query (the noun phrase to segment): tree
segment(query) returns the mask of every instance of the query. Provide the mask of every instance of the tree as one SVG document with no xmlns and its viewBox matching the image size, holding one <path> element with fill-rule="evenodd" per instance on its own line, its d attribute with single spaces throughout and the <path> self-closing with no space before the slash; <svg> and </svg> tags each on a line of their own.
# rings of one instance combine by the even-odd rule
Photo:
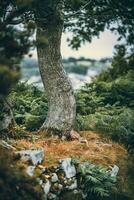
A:
<svg viewBox="0 0 134 200">
<path fill-rule="evenodd" d="M 33 33 L 34 32 L 34 28 L 33 27 L 29 27 L 27 23 L 23 24 L 23 29 L 18 26 L 19 21 L 21 20 L 19 18 L 16 22 L 15 19 L 24 11 L 22 8 L 18 10 L 13 9 L 13 5 L 10 3 L 13 2 L 9 0 L 3 1 L 5 0 L 0 0 L 0 85 L 4 87 L 0 87 L 0 95 L 7 95 L 12 87 L 18 80 L 20 76 L 19 69 L 19 64 L 24 55 L 27 54 L 32 44 L 32 41 L 28 39 Z"/>
<path fill-rule="evenodd" d="M 20 75 L 19 64 L 24 55 L 28 53 L 28 51 L 31 46 L 31 41 L 29 41 L 29 37 L 31 36 L 33 32 L 33 27 L 32 29 L 27 26 L 23 26 L 23 29 L 21 29 L 17 26 L 13 25 L 15 24 L 15 18 L 21 13 L 17 14 L 19 13 L 15 10 L 13 12 L 10 8 L 11 5 L 11 1 L 7 0 L 7 1 L 0 0 L 0 112 L 1 110 L 0 117 L 0 130 L 2 130 L 8 127 L 11 122 L 13 118 L 12 112 L 10 106 L 10 105 L 6 98 L 9 93 L 14 85 L 19 81 Z M 17 23 L 18 25 L 18 20 Z"/>
<path fill-rule="evenodd" d="M 15 12 L 17 16 L 13 23 L 27 21 L 32 19 L 35 21 L 37 28 L 37 46 L 39 65 L 41 75 L 48 98 L 49 104 L 49 110 L 47 119 L 41 128 L 61 135 L 66 134 L 64 135 L 68 136 L 73 126 L 75 119 L 75 101 L 71 84 L 62 66 L 60 49 L 61 39 L 62 32 L 66 30 L 70 31 L 74 33 L 72 39 L 68 39 L 69 43 L 72 47 L 77 49 L 80 47 L 81 43 L 87 41 L 91 42 L 93 36 L 99 36 L 99 33 L 103 31 L 107 28 L 111 30 L 119 33 L 119 40 L 125 36 L 127 44 L 133 44 L 134 40 L 134 14 L 134 0 L 118 0 L 120 1 L 112 0 L 44 0 L 12 0 L 10 5 L 13 13 Z"/>
</svg>

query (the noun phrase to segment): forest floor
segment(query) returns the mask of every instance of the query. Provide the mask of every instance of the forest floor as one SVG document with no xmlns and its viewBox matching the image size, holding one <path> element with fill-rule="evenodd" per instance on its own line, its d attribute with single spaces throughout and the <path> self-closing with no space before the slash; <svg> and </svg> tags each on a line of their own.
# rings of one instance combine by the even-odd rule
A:
<svg viewBox="0 0 134 200">
<path fill-rule="evenodd" d="M 69 157 L 76 157 L 80 159 L 81 161 L 88 160 L 92 161 L 93 163 L 102 165 L 108 167 L 110 167 L 114 165 L 122 166 L 123 169 L 123 164 L 127 159 L 128 154 L 126 149 L 121 145 L 110 140 L 111 139 L 106 139 L 94 132 L 88 131 L 82 131 L 84 132 L 80 132 L 80 135 L 88 142 L 82 141 L 84 142 L 77 141 L 79 140 L 69 141 L 63 141 L 59 139 L 53 138 L 44 138 L 43 136 L 33 135 L 27 139 L 25 139 L 11 140 L 11 144 L 18 150 L 32 149 L 36 149 L 43 148 L 45 152 L 45 158 L 44 165 L 48 167 L 51 166 L 56 165 L 60 159 L 63 159 Z"/>
<path fill-rule="evenodd" d="M 128 177 L 128 174 L 132 167 L 133 169 L 133 161 L 131 160 L 129 155 L 127 151 L 124 147 L 124 146 L 114 142 L 109 139 L 107 139 L 102 136 L 101 135 L 91 131 L 84 131 L 79 133 L 85 140 L 86 138 L 87 143 L 81 143 L 81 142 L 77 140 L 71 141 L 61 141 L 60 139 L 43 137 L 44 136 L 29 133 L 29 137 L 25 139 L 10 140 L 10 144 L 18 150 L 37 149 L 42 149 L 43 147 L 45 154 L 45 158 L 44 163 L 41 165 L 47 167 L 55 166 L 57 165 L 59 160 L 62 159 L 70 157 L 79 158 L 80 161 L 90 160 L 92 163 L 96 164 L 101 165 L 108 168 L 110 170 L 116 164 L 119 168 L 119 173 L 118 177 L 119 179 L 120 185 L 122 185 L 125 190 L 129 190 L 130 189 L 131 181 Z"/>
</svg>

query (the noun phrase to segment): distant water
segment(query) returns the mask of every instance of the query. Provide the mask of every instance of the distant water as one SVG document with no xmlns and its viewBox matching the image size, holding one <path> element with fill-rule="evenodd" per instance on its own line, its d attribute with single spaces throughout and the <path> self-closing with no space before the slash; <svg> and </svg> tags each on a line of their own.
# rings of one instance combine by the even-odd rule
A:
<svg viewBox="0 0 134 200">
<path fill-rule="evenodd" d="M 81 87 L 86 83 L 90 83 L 92 82 L 92 78 L 96 76 L 97 75 L 97 71 L 89 69 L 87 73 L 87 75 L 82 75 L 74 73 L 69 73 L 68 75 L 71 81 L 72 85 L 75 90 L 80 88 Z M 43 84 L 41 78 L 41 76 L 39 75 L 33 75 L 29 78 L 24 78 L 23 76 L 22 81 L 26 81 L 28 84 L 32 84 L 42 89 L 43 88 Z"/>
<path fill-rule="evenodd" d="M 81 87 L 86 83 L 91 83 L 93 78 L 94 77 L 109 66 L 110 62 L 109 61 L 105 63 L 104 62 L 96 61 L 94 64 L 88 61 L 89 62 L 83 61 L 85 62 L 77 61 L 74 65 L 74 63 L 68 61 L 67 63 L 64 63 L 65 68 L 68 69 L 70 69 L 66 71 L 68 71 L 68 75 L 72 83 L 72 85 L 75 90 L 80 88 Z M 38 66 L 38 64 L 37 60 L 33 59 L 24 59 L 21 65 L 22 77 L 22 81 L 26 81 L 28 84 L 32 84 L 40 88 L 43 88 L 43 84 L 41 78 Z M 73 68 L 74 66 L 75 64 L 75 70 L 77 67 L 82 70 L 83 67 L 88 67 L 87 71 L 85 75 L 78 73 L 73 72 L 73 70 L 69 71 L 69 70 Z"/>
<path fill-rule="evenodd" d="M 85 83 L 91 83 L 93 78 L 94 77 L 98 74 L 97 71 L 89 69 L 87 73 L 87 75 L 83 76 L 85 75 L 82 75 L 74 73 L 69 73 L 69 77 L 72 83 L 73 88 L 76 90 L 76 89 L 80 89 L 81 87 L 85 85 Z"/>
</svg>

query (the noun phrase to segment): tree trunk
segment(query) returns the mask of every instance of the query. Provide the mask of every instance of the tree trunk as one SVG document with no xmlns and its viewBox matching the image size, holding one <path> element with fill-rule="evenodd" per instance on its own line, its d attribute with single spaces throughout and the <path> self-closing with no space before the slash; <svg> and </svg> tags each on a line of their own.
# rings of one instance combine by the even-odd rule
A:
<svg viewBox="0 0 134 200">
<path fill-rule="evenodd" d="M 49 107 L 48 115 L 46 120 L 41 128 L 41 130 L 45 130 L 49 133 L 58 134 L 59 136 L 63 136 L 64 135 L 68 137 L 73 127 L 74 122 L 75 118 L 76 112 L 75 100 L 73 91 L 72 86 L 68 77 L 64 69 L 62 64 L 60 48 L 61 44 L 61 38 L 63 25 L 59 24 L 55 25 L 49 24 L 49 25 L 42 28 L 38 26 L 37 31 L 37 47 L 39 66 L 40 72 L 45 89 L 46 92 L 48 97 Z"/>
<path fill-rule="evenodd" d="M 10 127 L 15 125 L 15 121 L 11 107 L 10 103 L 8 101 L 5 97 L 1 96 L 0 97 L 0 103 L 2 108 L 1 113 L 3 115 L 0 120 L 0 130 L 1 132 L 5 130 L 8 130 Z"/>
</svg>

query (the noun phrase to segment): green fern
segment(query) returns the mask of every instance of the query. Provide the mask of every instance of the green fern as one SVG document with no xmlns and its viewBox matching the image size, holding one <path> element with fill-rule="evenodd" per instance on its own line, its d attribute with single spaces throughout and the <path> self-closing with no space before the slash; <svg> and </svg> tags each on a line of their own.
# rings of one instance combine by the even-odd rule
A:
<svg viewBox="0 0 134 200">
<path fill-rule="evenodd" d="M 79 187 L 83 187 L 84 184 L 84 193 L 87 194 L 87 198 L 93 196 L 91 197 L 96 197 L 101 198 L 110 196 L 115 189 L 116 187 L 116 179 L 115 177 L 111 177 L 110 173 L 108 172 L 107 168 L 103 168 L 105 167 L 95 165 L 88 161 L 77 165 L 78 178 L 79 177 L 80 177 L 79 182 Z"/>
</svg>

